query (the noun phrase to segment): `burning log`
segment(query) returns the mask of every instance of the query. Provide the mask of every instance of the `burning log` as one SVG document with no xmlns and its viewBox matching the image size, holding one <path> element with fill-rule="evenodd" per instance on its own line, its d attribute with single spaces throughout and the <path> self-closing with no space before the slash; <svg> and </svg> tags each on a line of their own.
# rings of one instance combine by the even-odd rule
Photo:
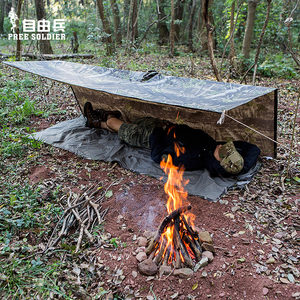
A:
<svg viewBox="0 0 300 300">
<path fill-rule="evenodd" d="M 169 223 L 179 217 L 182 213 L 191 209 L 191 207 L 190 205 L 178 209 L 174 211 L 166 217 L 165 218 L 162 222 L 155 236 L 151 241 L 146 251 L 147 256 L 148 255 L 156 248 L 161 236 L 164 232 Z"/>
<path fill-rule="evenodd" d="M 187 205 L 175 210 L 163 219 L 154 237 L 150 241 L 146 251 L 147 256 L 158 266 L 173 265 L 174 269 L 179 269 L 183 267 L 187 267 L 193 269 L 196 263 L 200 261 L 202 257 L 202 249 L 198 232 L 193 229 L 189 224 L 184 214 L 187 211 L 191 210 L 191 206 Z M 171 236 L 171 239 L 167 237 L 168 231 Z M 205 234 L 209 234 L 206 231 Z"/>
</svg>

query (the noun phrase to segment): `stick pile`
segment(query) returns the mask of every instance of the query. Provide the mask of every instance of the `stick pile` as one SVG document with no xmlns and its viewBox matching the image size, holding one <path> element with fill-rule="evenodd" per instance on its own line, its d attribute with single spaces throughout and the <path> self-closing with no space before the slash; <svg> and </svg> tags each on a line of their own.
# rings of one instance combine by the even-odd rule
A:
<svg viewBox="0 0 300 300">
<path fill-rule="evenodd" d="M 85 234 L 91 243 L 94 242 L 94 238 L 91 232 L 96 225 L 100 225 L 103 221 L 108 209 L 101 211 L 101 203 L 103 202 L 107 189 L 100 192 L 96 185 L 88 188 L 80 195 L 70 192 L 67 201 L 67 207 L 62 216 L 56 225 L 47 244 L 45 252 L 46 251 L 56 246 L 61 239 L 69 234 L 72 228 L 72 234 L 77 231 L 79 232 L 75 253 L 79 251 L 83 237 Z M 55 235 L 58 231 L 58 235 L 55 239 Z"/>
</svg>

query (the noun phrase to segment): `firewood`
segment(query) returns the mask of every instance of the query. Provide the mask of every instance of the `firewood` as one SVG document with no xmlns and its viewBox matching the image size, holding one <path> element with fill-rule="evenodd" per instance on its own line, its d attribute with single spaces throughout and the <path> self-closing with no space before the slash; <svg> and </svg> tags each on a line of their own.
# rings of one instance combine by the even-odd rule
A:
<svg viewBox="0 0 300 300">
<path fill-rule="evenodd" d="M 196 246 L 196 245 L 192 239 L 191 239 L 186 235 L 185 234 L 183 238 L 185 242 L 189 245 L 195 256 L 197 261 L 199 261 L 201 258 L 201 252 Z"/>
<path fill-rule="evenodd" d="M 176 259 L 175 262 L 175 268 L 177 269 L 181 268 L 181 259 L 180 255 L 179 250 L 176 249 L 175 252 L 176 257 L 174 258 Z"/>
<path fill-rule="evenodd" d="M 163 265 L 168 265 L 168 261 L 171 253 L 171 245 L 169 245 L 166 250 L 165 253 L 164 259 L 163 261 Z"/>
<path fill-rule="evenodd" d="M 176 210 L 171 213 L 166 217 L 164 219 L 159 227 L 159 228 L 152 242 L 150 242 L 149 246 L 146 253 L 149 251 L 149 255 L 150 254 L 159 241 L 162 234 L 163 233 L 170 222 L 178 217 L 183 213 L 186 211 L 191 209 L 191 208 L 190 204 L 189 206 L 185 206 L 180 208 Z"/>
<path fill-rule="evenodd" d="M 167 242 L 166 238 L 163 237 L 161 244 L 160 250 L 159 251 L 155 257 L 154 258 L 153 260 L 158 266 L 159 264 L 160 263 L 162 258 L 165 251 L 165 249 Z M 157 252 L 155 251 L 151 252 L 153 253 Z"/>
<path fill-rule="evenodd" d="M 174 234 L 176 234 L 176 238 L 178 242 L 177 242 L 180 248 L 180 252 L 184 260 L 184 264 L 189 267 L 192 268 L 194 265 L 192 259 L 191 259 L 187 250 L 181 238 L 180 233 L 179 223 L 179 219 L 177 218 L 174 223 Z"/>
</svg>

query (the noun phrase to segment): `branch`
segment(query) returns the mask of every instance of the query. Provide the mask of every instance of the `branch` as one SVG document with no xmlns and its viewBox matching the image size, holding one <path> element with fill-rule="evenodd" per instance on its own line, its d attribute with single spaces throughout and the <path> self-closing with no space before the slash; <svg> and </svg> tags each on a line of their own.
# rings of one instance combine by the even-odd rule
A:
<svg viewBox="0 0 300 300">
<path fill-rule="evenodd" d="M 210 23 L 208 12 L 209 6 L 209 0 L 206 0 L 204 6 L 205 4 L 205 7 L 203 15 L 207 31 L 208 49 L 209 54 L 212 67 L 217 80 L 222 82 L 222 78 L 221 77 L 218 69 L 217 66 L 213 50 L 213 39 L 212 34 L 214 30 L 214 28 Z"/>
</svg>

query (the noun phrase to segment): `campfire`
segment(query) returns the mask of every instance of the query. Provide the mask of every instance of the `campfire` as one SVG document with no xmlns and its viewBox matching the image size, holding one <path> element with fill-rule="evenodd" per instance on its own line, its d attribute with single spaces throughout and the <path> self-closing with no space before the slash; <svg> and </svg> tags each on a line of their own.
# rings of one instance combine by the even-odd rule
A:
<svg viewBox="0 0 300 300">
<path fill-rule="evenodd" d="M 168 200 L 166 205 L 168 213 L 159 226 L 157 231 L 148 242 L 146 250 L 147 259 L 138 265 L 140 272 L 146 275 L 150 275 L 149 269 L 153 270 L 152 275 L 156 273 L 155 269 L 166 267 L 174 270 L 178 269 L 182 270 L 188 268 L 194 271 L 208 264 L 208 261 L 212 261 L 214 249 L 211 238 L 208 232 L 198 232 L 194 226 L 195 215 L 191 213 L 191 206 L 188 202 L 187 198 L 188 194 L 183 187 L 189 182 L 183 178 L 184 168 L 175 166 L 173 163 L 171 155 L 168 155 L 167 159 L 163 159 L 161 163 L 161 167 L 168 176 L 167 182 L 164 187 L 165 192 L 168 196 Z M 175 149 L 178 156 L 185 151 L 175 144 Z"/>
</svg>

